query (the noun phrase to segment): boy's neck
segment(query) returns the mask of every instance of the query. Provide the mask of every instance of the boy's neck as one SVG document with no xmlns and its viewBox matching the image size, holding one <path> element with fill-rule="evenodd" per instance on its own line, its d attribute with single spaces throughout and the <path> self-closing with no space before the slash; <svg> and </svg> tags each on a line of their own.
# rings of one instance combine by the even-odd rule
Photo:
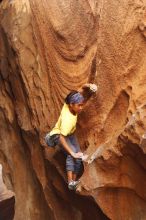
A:
<svg viewBox="0 0 146 220">
<path fill-rule="evenodd" d="M 77 115 L 76 114 L 69 105 L 69 109 L 70 111 L 73 115 Z"/>
</svg>

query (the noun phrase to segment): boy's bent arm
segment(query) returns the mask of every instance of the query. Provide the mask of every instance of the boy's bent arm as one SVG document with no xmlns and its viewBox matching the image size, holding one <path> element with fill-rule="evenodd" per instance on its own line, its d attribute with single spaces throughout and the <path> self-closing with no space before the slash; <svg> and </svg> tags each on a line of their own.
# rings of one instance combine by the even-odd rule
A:
<svg viewBox="0 0 146 220">
<path fill-rule="evenodd" d="M 86 103 L 90 98 L 93 94 L 95 94 L 98 88 L 95 84 L 87 83 L 88 84 L 84 84 L 80 89 L 79 87 L 78 92 L 80 92 L 83 96 L 85 100 L 84 103 Z"/>
</svg>

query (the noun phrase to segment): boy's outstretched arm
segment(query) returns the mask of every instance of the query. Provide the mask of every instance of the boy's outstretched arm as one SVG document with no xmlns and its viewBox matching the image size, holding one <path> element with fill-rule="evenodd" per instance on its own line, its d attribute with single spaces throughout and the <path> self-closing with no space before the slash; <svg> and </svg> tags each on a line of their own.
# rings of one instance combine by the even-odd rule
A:
<svg viewBox="0 0 146 220">
<path fill-rule="evenodd" d="M 74 153 L 70 147 L 68 145 L 63 135 L 60 134 L 60 142 L 63 147 L 72 157 L 76 158 L 80 158 L 84 155 L 83 154 L 82 152 Z"/>
</svg>

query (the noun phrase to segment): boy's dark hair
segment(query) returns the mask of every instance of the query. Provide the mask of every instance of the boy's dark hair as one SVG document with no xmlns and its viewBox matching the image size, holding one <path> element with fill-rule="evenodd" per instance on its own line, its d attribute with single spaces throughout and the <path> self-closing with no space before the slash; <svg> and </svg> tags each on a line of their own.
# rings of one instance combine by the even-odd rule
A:
<svg viewBox="0 0 146 220">
<path fill-rule="evenodd" d="M 79 92 L 75 90 L 73 90 L 66 96 L 65 101 L 66 104 L 70 104 L 70 98 L 75 94 Z"/>
</svg>

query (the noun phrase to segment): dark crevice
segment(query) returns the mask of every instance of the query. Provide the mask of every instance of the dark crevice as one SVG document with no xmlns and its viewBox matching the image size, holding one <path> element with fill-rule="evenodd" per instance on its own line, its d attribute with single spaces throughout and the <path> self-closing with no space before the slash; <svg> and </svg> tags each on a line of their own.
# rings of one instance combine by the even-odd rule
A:
<svg viewBox="0 0 146 220">
<path fill-rule="evenodd" d="M 69 197 L 69 202 L 65 204 L 69 204 L 73 206 L 78 210 L 80 210 L 80 211 L 82 215 L 82 220 L 90 220 L 88 219 L 97 220 L 110 220 L 102 211 L 98 205 L 94 202 L 93 198 L 89 196 L 85 196 L 79 195 L 74 192 L 70 191 L 68 191 Z M 60 193 L 54 188 L 54 190 L 59 200 L 63 200 L 63 199 Z"/>
<path fill-rule="evenodd" d="M 14 194 L 12 190 L 8 190 L 4 182 L 4 180 L 3 173 L 6 173 L 2 171 L 4 170 L 3 169 L 2 164 L 0 164 L 0 220 L 13 220 L 15 213 L 15 198 Z M 5 161 L 5 155 L 1 155 L 0 154 L 0 160 L 3 164 L 3 158 Z M 1 157 L 2 156 L 2 159 Z"/>
<path fill-rule="evenodd" d="M 145 166 L 146 162 L 145 164 L 146 158 L 146 154 L 144 154 L 144 153 L 138 144 L 134 143 L 133 143 L 129 140 L 128 139 L 126 140 L 125 141 L 123 137 L 122 140 L 125 146 L 123 147 L 121 151 L 123 155 L 128 155 L 140 166 L 140 170 L 141 168 L 145 173 L 146 169 L 146 164 Z"/>
</svg>

